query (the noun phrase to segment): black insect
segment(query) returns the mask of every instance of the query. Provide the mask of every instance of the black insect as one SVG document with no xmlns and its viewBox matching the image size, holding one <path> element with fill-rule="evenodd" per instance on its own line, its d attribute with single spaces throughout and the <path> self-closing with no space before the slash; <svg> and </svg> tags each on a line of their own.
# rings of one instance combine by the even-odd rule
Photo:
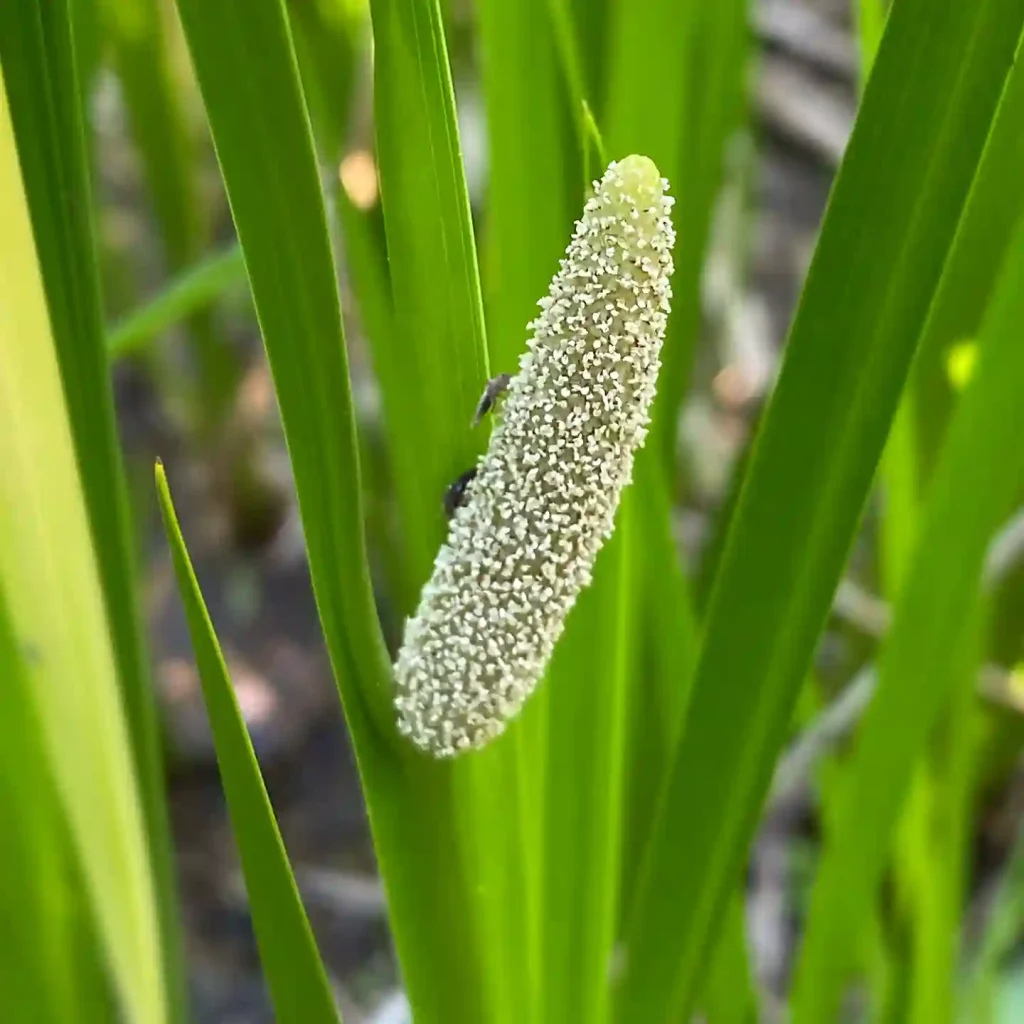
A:
<svg viewBox="0 0 1024 1024">
<path fill-rule="evenodd" d="M 507 373 L 502 373 L 489 380 L 477 405 L 471 426 L 476 427 L 493 407 L 500 396 L 508 387 L 512 376 Z"/>
<path fill-rule="evenodd" d="M 465 503 L 467 488 L 478 472 L 475 467 L 466 471 L 457 478 L 447 489 L 444 496 L 444 507 L 446 514 L 449 519 L 454 515 L 455 511 Z"/>
</svg>

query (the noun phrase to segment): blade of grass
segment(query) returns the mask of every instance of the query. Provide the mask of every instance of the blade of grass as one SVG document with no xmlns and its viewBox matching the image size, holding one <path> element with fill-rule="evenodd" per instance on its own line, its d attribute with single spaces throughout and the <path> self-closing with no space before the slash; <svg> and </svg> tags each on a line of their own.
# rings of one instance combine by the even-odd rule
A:
<svg viewBox="0 0 1024 1024">
<path fill-rule="evenodd" d="M 0 10 L 0 57 L 41 274 L 67 411 L 112 640 L 118 680 L 128 722 L 135 774 L 141 791 L 151 865 L 158 892 L 165 979 L 174 1016 L 180 1015 L 184 1000 L 176 895 L 170 860 L 170 835 L 163 785 L 162 754 L 134 587 L 133 531 L 127 505 L 104 342 L 80 95 L 69 11 L 63 0 L 47 0 L 35 5 L 4 4 Z"/>
<path fill-rule="evenodd" d="M 162 465 L 156 464 L 156 483 L 161 511 L 195 655 L 214 741 L 222 783 L 238 848 L 260 955 L 277 1021 L 307 1024 L 338 1021 L 330 987 L 294 879 L 252 744 L 206 607 L 186 549 Z"/>
<path fill-rule="evenodd" d="M 414 586 L 422 579 L 442 533 L 434 527 L 438 497 L 484 443 L 485 431 L 470 432 L 467 425 L 488 373 L 471 226 L 456 132 L 454 104 L 438 5 L 432 0 L 384 0 L 370 4 L 375 40 L 375 105 L 378 154 L 400 364 L 415 375 L 419 389 L 405 413 L 406 434 L 393 451 L 401 496 L 403 479 L 417 524 L 406 532 Z M 529 1015 L 536 992 L 537 956 L 530 939 L 536 869 L 528 846 L 536 846 L 539 827 L 537 741 L 543 727 L 543 704 L 536 703 L 495 747 L 453 767 L 451 779 L 475 906 L 488 1003 L 486 1020 L 513 1022 Z M 540 135 L 525 152 L 513 153 L 508 142 L 526 129 L 517 112 L 522 98 L 507 91 L 499 102 L 493 73 L 495 52 L 485 41 L 484 72 L 489 110 L 495 115 L 491 144 L 529 173 L 524 180 L 495 165 L 491 193 L 497 215 L 488 252 L 501 260 L 493 280 L 511 293 L 497 298 L 493 354 L 503 360 L 518 356 L 528 315 L 524 305 L 537 301 L 555 264 L 549 246 L 561 247 L 568 218 L 554 214 L 558 198 L 543 191 L 544 177 L 558 172 L 554 114 L 544 106 L 531 107 Z M 522 60 L 530 41 L 523 10 L 480 10 L 485 39 L 499 26 L 510 33 L 499 56 L 507 62 Z M 552 51 L 540 34 L 532 72 L 541 76 L 534 98 L 555 87 L 555 76 L 543 68 Z M 424 465 L 424 449 L 441 456 L 435 466 Z M 524 223 L 508 218 L 533 203 Z M 536 245 L 542 245 L 550 265 L 536 260 Z M 439 241 L 444 262 L 435 270 L 436 257 Z M 565 181 L 547 180 L 548 189 L 559 189 Z M 427 429 L 435 442 L 424 445 Z"/>
<path fill-rule="evenodd" d="M 58 339 L 51 333 L 40 263 L 36 255 L 6 89 L 0 95 L 0 217 L 6 242 L 0 252 L 0 465 L 0 580 L 19 645 L 32 653 L 31 693 L 47 757 L 98 932 L 127 1020 L 159 1023 L 167 1019 L 158 916 L 128 732 L 113 647 L 117 622 L 103 600 L 103 554 L 108 569 L 117 564 L 101 546 L 87 512 L 87 496 L 80 481 L 72 430 L 79 426 L 61 388 Z M 8 60 L 9 22 L 1 23 L 5 82 L 28 83 Z M 45 236 L 52 256 L 73 257 L 76 249 L 60 249 L 61 235 Z M 104 450 L 98 446 L 91 451 L 103 463 Z"/>
<path fill-rule="evenodd" d="M 704 988 L 704 993 L 700 1001 L 708 1024 L 752 1024 L 761 1019 L 757 1011 L 757 1000 L 751 977 L 746 946 L 744 899 L 742 890 L 730 900 L 726 918 L 712 962 L 713 966 Z"/>
<path fill-rule="evenodd" d="M 419 393 L 409 396 L 403 418 L 404 435 L 392 450 L 404 518 L 410 576 L 415 588 L 423 578 L 441 537 L 437 511 L 442 490 L 470 463 L 484 441 L 485 431 L 470 432 L 468 422 L 489 372 L 473 237 L 458 140 L 453 93 L 440 12 L 436 0 L 372 0 L 371 9 L 375 47 L 375 106 L 377 147 L 396 328 L 397 365 L 414 381 Z M 492 748 L 451 767 L 452 822 L 460 837 L 478 942 L 487 1020 L 513 1022 L 530 1014 L 535 990 L 536 959 L 528 933 L 534 870 L 520 821 L 536 835 L 537 827 L 521 815 L 524 807 L 537 819 L 534 759 L 542 705 L 536 705 Z M 550 244 L 555 228 L 544 223 L 552 200 L 535 192 L 550 157 L 540 139 L 525 201 L 542 200 L 528 233 L 516 235 L 516 245 L 542 237 Z M 537 280 L 532 251 L 520 253 L 507 281 L 518 302 L 528 301 L 519 274 L 527 271 Z M 505 139 L 511 107 L 503 107 L 494 131 Z M 494 322 L 500 336 L 512 339 L 514 330 L 502 318 Z M 524 197 L 502 194 L 501 201 L 522 205 Z M 503 218 L 499 230 L 510 230 L 509 220 Z M 501 249 L 501 260 L 517 258 Z M 510 349 L 498 341 L 494 353 Z M 515 20 L 524 12 L 504 12 Z"/>
<path fill-rule="evenodd" d="M 581 205 L 565 98 L 555 37 L 547 16 L 547 0 L 531 0 L 517 5 L 490 0 L 477 5 L 482 81 L 488 121 L 489 173 L 484 262 L 491 362 L 497 371 L 515 372 L 527 332 L 569 236 L 575 207 Z M 587 894 L 579 887 L 561 888 L 552 884 L 542 914 L 540 898 L 543 871 L 560 869 L 545 863 L 545 853 L 562 863 L 588 841 L 578 832 L 569 846 L 544 846 L 545 821 L 552 808 L 545 786 L 549 726 L 563 748 L 568 732 L 548 720 L 548 694 L 567 683 L 553 665 L 546 684 L 535 697 L 510 739 L 494 756 L 492 769 L 510 788 L 509 808 L 500 815 L 509 839 L 503 846 L 504 859 L 497 867 L 494 912 L 502 932 L 506 999 L 498 992 L 497 1005 L 511 1023 L 525 1018 L 540 1021 L 559 1001 L 553 990 L 571 978 L 550 937 L 549 922 L 560 919 L 571 927 L 574 913 L 564 905 L 585 906 Z M 486 815 L 488 795 L 476 811 Z"/>
<path fill-rule="evenodd" d="M 635 463 L 635 491 L 633 528 L 630 538 L 636 567 L 631 591 L 620 598 L 633 605 L 634 654 L 627 700 L 628 727 L 622 837 L 623 841 L 620 929 L 627 919 L 654 816 L 658 792 L 678 740 L 689 696 L 697 647 L 698 628 L 672 530 L 671 507 L 656 449 L 644 448 Z"/>
<path fill-rule="evenodd" d="M 632 594 L 622 598 L 641 609 L 636 624 L 645 639 L 634 644 L 647 657 L 632 670 L 639 681 L 630 688 L 629 778 L 626 791 L 627 846 L 623 864 L 623 908 L 630 908 L 640 864 L 652 824 L 657 793 L 673 753 L 689 694 L 697 638 L 688 590 L 680 572 L 671 523 L 675 475 L 675 424 L 696 346 L 700 323 L 700 278 L 723 165 L 726 140 L 739 123 L 745 79 L 746 4 L 734 0 L 714 5 L 649 0 L 640 6 L 619 1 L 610 9 L 616 27 L 610 53 L 611 78 L 605 122 L 606 136 L 613 155 L 634 149 L 654 156 L 677 201 L 673 214 L 677 235 L 672 311 L 665 343 L 651 438 L 637 461 L 636 507 L 643 510 L 633 542 L 641 559 Z"/>
<path fill-rule="evenodd" d="M 211 305 L 227 290 L 245 281 L 245 266 L 241 248 L 235 244 L 214 255 L 205 257 L 173 278 L 154 296 L 111 326 L 107 334 L 107 346 L 109 357 L 113 360 L 136 352 L 157 336 L 175 326 L 199 310 Z"/>
<path fill-rule="evenodd" d="M 669 774 L 629 935 L 628 957 L 620 984 L 620 1011 L 627 1024 L 679 1018 L 693 1003 L 698 977 L 757 819 L 757 812 L 848 549 L 909 364 L 958 221 L 1018 38 L 1024 7 L 1018 0 L 992 0 L 967 7 L 950 1 L 904 0 L 893 9 L 830 205 L 792 333 L 781 376 L 758 437 L 712 596 L 686 727 Z"/>
<path fill-rule="evenodd" d="M 852 943 L 862 928 L 861 912 L 882 870 L 888 839 L 915 761 L 923 750 L 931 724 L 957 680 L 950 669 L 951 657 L 968 638 L 986 546 L 1024 480 L 1024 409 L 1019 392 L 1024 373 L 1024 353 L 1016 330 L 1024 313 L 1024 229 L 1019 227 L 982 330 L 978 367 L 954 417 L 923 515 L 920 537 L 881 660 L 878 691 L 866 717 L 840 798 L 837 827 L 818 871 L 794 996 L 795 1021 L 827 1020 L 838 1007 Z"/>
<path fill-rule="evenodd" d="M 616 532 L 598 558 L 591 586 L 580 596 L 553 657 L 547 681 L 548 748 L 545 759 L 546 801 L 543 835 L 545 858 L 542 911 L 545 918 L 541 949 L 544 1020 L 554 1022 L 570 1020 L 606 1021 L 609 1014 L 608 968 L 618 931 L 622 836 L 622 808 L 628 672 L 633 654 L 629 640 L 635 628 L 627 600 L 633 569 L 629 539 L 634 495 L 627 491 L 618 512 Z"/>
<path fill-rule="evenodd" d="M 457 127 L 452 82 L 438 0 L 370 0 L 374 47 L 374 109 L 377 149 L 397 335 L 404 369 L 417 383 L 419 393 L 406 415 L 411 430 L 428 423 L 433 445 L 406 443 L 393 454 L 414 585 L 425 581 L 444 530 L 441 497 L 449 483 L 473 463 L 483 439 L 467 427 L 489 371 L 477 261 Z"/>
<path fill-rule="evenodd" d="M 561 86 L 558 55 L 546 12 L 549 0 L 529 0 L 516 4 L 485 0 L 477 6 L 482 78 L 488 116 L 489 168 L 485 262 L 490 355 L 496 371 L 514 372 L 524 348 L 527 323 L 533 319 L 570 234 L 580 191 L 568 188 L 574 178 L 573 155 L 565 143 L 570 118 Z"/>
<path fill-rule="evenodd" d="M 859 49 L 860 69 L 858 80 L 861 90 L 868 79 L 884 30 L 886 15 L 886 0 L 857 0 L 855 11 L 857 23 L 857 40 Z"/>
<path fill-rule="evenodd" d="M 480 890 L 469 876 L 465 845 L 471 839 L 455 809 L 453 788 L 460 766 L 431 761 L 397 746 L 389 695 L 390 675 L 367 577 L 354 423 L 336 284 L 317 166 L 285 14 L 280 0 L 241 10 L 228 0 L 177 0 L 207 110 L 271 366 L 294 473 L 319 613 L 356 752 L 405 984 L 418 1021 L 456 1024 L 487 1019 L 476 935 Z M 417 420 L 420 450 L 436 451 L 434 429 L 442 427 L 429 418 Z M 463 419 L 449 381 L 444 422 Z M 479 334 L 461 327 L 454 333 L 463 347 L 477 344 Z M 390 44 L 377 40 L 378 62 Z M 454 361 L 466 365 L 468 351 Z"/>
<path fill-rule="evenodd" d="M 672 311 L 665 343 L 652 434 L 636 463 L 635 532 L 630 541 L 638 562 L 631 593 L 622 593 L 619 599 L 634 608 L 634 662 L 628 698 L 629 729 L 625 794 L 622 911 L 626 920 L 632 905 L 641 861 L 651 830 L 658 791 L 672 758 L 688 699 L 696 648 L 696 634 L 689 594 L 681 574 L 671 527 L 676 421 L 700 327 L 699 285 L 710 224 L 721 175 L 726 138 L 738 124 L 744 80 L 745 4 L 734 0 L 714 5 L 649 0 L 641 5 L 619 2 L 611 7 L 613 23 L 605 133 L 613 157 L 634 150 L 652 155 L 669 182 L 677 203 L 672 214 L 677 233 Z M 744 949 L 733 949 L 742 960 Z"/>
</svg>

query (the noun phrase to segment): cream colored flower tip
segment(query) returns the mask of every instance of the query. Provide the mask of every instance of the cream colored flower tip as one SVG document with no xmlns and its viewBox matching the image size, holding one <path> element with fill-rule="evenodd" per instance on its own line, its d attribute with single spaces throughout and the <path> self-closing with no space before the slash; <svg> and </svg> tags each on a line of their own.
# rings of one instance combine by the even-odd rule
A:
<svg viewBox="0 0 1024 1024">
<path fill-rule="evenodd" d="M 487 449 L 454 517 L 415 615 L 408 622 L 395 667 L 398 728 L 418 747 L 440 758 L 482 746 L 501 733 L 539 682 L 576 597 L 589 582 L 597 552 L 609 536 L 623 487 L 631 480 L 634 453 L 645 438 L 669 306 L 674 234 L 669 217 L 672 201 L 652 160 L 632 155 L 609 167 L 588 201 L 532 330 L 533 336 L 506 393 Z"/>
</svg>

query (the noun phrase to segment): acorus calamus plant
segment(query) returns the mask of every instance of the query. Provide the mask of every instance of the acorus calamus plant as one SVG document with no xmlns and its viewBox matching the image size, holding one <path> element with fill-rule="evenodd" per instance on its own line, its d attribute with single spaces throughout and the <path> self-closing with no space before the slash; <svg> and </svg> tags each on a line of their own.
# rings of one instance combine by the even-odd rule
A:
<svg viewBox="0 0 1024 1024">
<path fill-rule="evenodd" d="M 537 685 L 579 592 L 589 583 L 597 553 L 611 533 L 622 490 L 630 481 L 635 453 L 645 439 L 671 296 L 673 231 L 667 185 L 650 158 L 633 155 L 611 165 L 594 187 L 536 321 L 517 375 L 511 378 L 488 448 L 468 486 L 467 498 L 454 514 L 447 542 L 442 546 L 414 617 L 409 620 L 395 667 L 399 729 L 423 750 L 444 758 L 484 744 L 501 733 Z"/>
<path fill-rule="evenodd" d="M 1024 220 L 1024 0 L 856 0 L 862 91 L 788 335 L 765 337 L 783 357 L 753 431 L 738 393 L 702 371 L 744 363 L 750 298 L 776 298 L 743 264 L 773 226 L 777 188 L 750 189 L 748 54 L 755 42 L 749 2 L 484 0 L 172 0 L 0 0 L 0 904 L 19 932 L 0 957 L 0 1019 L 55 1024 L 189 1024 L 159 745 L 138 612 L 140 588 L 111 388 L 112 369 L 178 324 L 232 326 L 263 343 L 285 440 L 316 606 L 358 773 L 395 952 L 395 974 L 344 962 L 324 963 L 302 899 L 336 903 L 309 870 L 297 878 L 170 498 L 170 480 L 209 451 L 168 452 L 156 480 L 273 1017 L 282 1024 L 378 1023 L 403 1000 L 414 1024 L 736 1024 L 764 1018 L 990 1024 L 1021 981 L 1013 953 L 1024 919 L 1024 832 L 999 885 L 971 854 L 993 807 L 1020 781 L 1020 524 L 1024 519 Z M 764 919 L 755 831 L 767 816 L 813 870 L 768 883 L 802 914 L 780 914 L 767 938 L 785 957 L 749 955 L 744 918 Z M 98 257 L 116 237 L 131 238 L 141 286 L 160 263 L 199 260 L 108 328 Z M 700 494 L 683 463 L 724 465 L 685 428 L 709 401 L 740 450 L 726 493 Z M 467 180 L 452 68 L 467 100 L 484 105 L 464 152 L 486 146 L 485 181 Z M 836 600 L 839 581 L 877 589 L 887 627 Z M 767 794 L 779 757 L 809 801 L 796 817 Z M 205 224 L 209 216 L 232 218 L 237 244 L 199 259 Z M 126 140 L 142 159 L 122 189 L 103 161 Z M 977 356 L 969 380 L 950 385 L 952 348 Z M 848 715 L 861 677 L 875 680 L 864 719 Z M 524 326 L 564 254 L 523 356 Z M 216 359 L 196 361 L 203 394 L 215 395 Z M 214 154 L 228 203 L 207 195 Z M 230 282 L 248 288 L 255 316 L 231 301 Z M 987 570 L 1011 538 L 1002 578 Z M 181 85 L 186 50 L 199 93 Z M 469 424 L 482 384 L 484 418 Z"/>
</svg>

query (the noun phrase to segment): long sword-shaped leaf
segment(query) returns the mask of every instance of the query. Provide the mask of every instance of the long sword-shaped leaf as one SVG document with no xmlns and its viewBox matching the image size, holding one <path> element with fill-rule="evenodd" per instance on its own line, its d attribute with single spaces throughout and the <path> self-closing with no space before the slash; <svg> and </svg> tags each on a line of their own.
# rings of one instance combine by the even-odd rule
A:
<svg viewBox="0 0 1024 1024">
<path fill-rule="evenodd" d="M 841 793 L 836 823 L 816 881 L 794 1000 L 796 1022 L 830 1020 L 837 1012 L 854 945 L 862 930 L 871 892 L 883 869 L 892 827 L 910 783 L 913 766 L 924 750 L 929 731 L 957 679 L 949 666 L 960 666 L 959 648 L 969 642 L 986 546 L 1024 480 L 1024 404 L 1021 400 L 1024 358 L 1018 330 L 1024 316 L 1024 229 L 1018 230 L 981 333 L 979 365 L 951 425 L 923 516 L 919 539 L 881 659 L 878 691 L 869 710 Z M 961 684 L 973 678 L 973 672 L 961 672 Z"/>
<path fill-rule="evenodd" d="M 277 1020 L 285 1024 L 331 1024 L 338 1020 L 330 987 L 295 883 L 262 776 L 228 672 L 180 530 L 163 467 L 157 463 L 156 480 L 161 511 L 198 668 L 232 826 L 238 848 L 261 959 Z"/>
<path fill-rule="evenodd" d="M 867 493 L 908 367 L 957 224 L 1020 32 L 1024 2 L 996 0 L 965 6 L 953 0 L 902 0 L 893 9 L 830 205 L 789 343 L 781 378 L 760 431 L 712 596 L 688 720 L 668 780 L 629 936 L 629 948 L 620 985 L 620 1010 L 628 1024 L 678 1018 L 692 1005 L 700 972 L 757 819 L 759 806 Z"/>
<path fill-rule="evenodd" d="M 77 1017 L 85 1022 L 101 1019 L 76 980 L 84 974 L 83 965 L 76 968 L 76 940 L 92 938 L 75 934 L 74 893 L 70 868 L 73 856 L 48 761 L 44 739 L 30 686 L 31 665 L 25 651 L 20 648 L 0 580 L 0 717 L 3 723 L 3 741 L 0 745 L 0 825 L 5 839 L 0 850 L 0 919 L 19 923 L 18 941 L 9 944 L 0 960 L 0 989 L 4 994 L 4 1012 L 13 1019 L 52 1024 Z"/>
<path fill-rule="evenodd" d="M 36 255 L 6 92 L 0 93 L 0 221 L 5 235 L 0 255 L 0 513 L 0 578 L 18 645 L 31 661 L 30 690 L 45 752 L 98 935 L 125 1013 L 130 1022 L 159 1024 L 167 1018 L 155 896 L 112 640 L 113 631 L 101 589 L 104 579 L 94 545 L 72 432 L 77 424 L 62 391 L 56 339 L 51 333 L 40 262 Z M 59 238 L 51 238 L 50 256 L 74 254 L 59 246 Z"/>
<path fill-rule="evenodd" d="M 714 206 L 722 179 L 726 142 L 740 124 L 746 80 L 747 4 L 742 0 L 724 0 L 711 4 L 693 0 L 613 0 L 610 54 L 610 80 L 604 124 L 606 140 L 612 157 L 633 151 L 650 154 L 669 181 L 677 201 L 673 214 L 677 235 L 673 305 L 664 352 L 652 441 L 666 465 L 674 466 L 677 414 L 687 389 L 701 318 L 700 283 Z"/>
<path fill-rule="evenodd" d="M 483 86 L 488 115 L 489 177 L 483 265 L 491 361 L 496 371 L 515 372 L 530 322 L 564 249 L 579 200 L 575 156 L 554 34 L 548 19 L 548 0 L 509 4 L 499 0 L 486 0 L 477 5 Z M 586 907 L 589 893 L 582 887 L 548 887 L 543 912 L 540 903 L 542 873 L 566 873 L 590 844 L 587 826 L 574 830 L 571 843 L 544 844 L 544 822 L 558 811 L 546 806 L 547 788 L 548 695 L 570 682 L 553 671 L 506 742 L 489 758 L 496 780 L 506 780 L 512 795 L 496 826 L 504 825 L 510 838 L 495 871 L 497 926 L 502 929 L 503 957 L 507 978 L 503 1011 L 509 1021 L 536 1019 L 564 1004 L 567 992 L 584 993 L 588 981 L 567 971 L 564 957 L 579 944 L 550 943 L 556 922 L 573 931 L 576 913 Z M 570 738 L 579 724 L 550 723 L 567 764 L 572 764 Z M 574 814 L 579 808 L 568 787 L 562 791 L 573 800 Z"/>
<path fill-rule="evenodd" d="M 133 532 L 128 511 L 105 348 L 94 241 L 82 109 L 70 10 L 65 0 L 47 0 L 34 4 L 13 3 L 0 6 L 0 56 L 56 354 L 107 616 L 149 840 L 148 849 L 159 894 L 165 974 L 174 1014 L 180 1013 L 184 996 L 175 895 L 170 857 L 170 834 L 164 795 L 160 743 L 134 588 Z"/>
<path fill-rule="evenodd" d="M 408 416 L 432 438 L 414 452 L 392 452 L 414 584 L 424 583 L 443 533 L 442 496 L 447 485 L 472 464 L 483 440 L 467 428 L 473 409 L 489 374 L 480 285 L 443 25 L 438 0 L 371 0 L 374 47 L 374 103 L 376 138 L 397 335 L 405 371 L 418 385 Z"/>
</svg>

